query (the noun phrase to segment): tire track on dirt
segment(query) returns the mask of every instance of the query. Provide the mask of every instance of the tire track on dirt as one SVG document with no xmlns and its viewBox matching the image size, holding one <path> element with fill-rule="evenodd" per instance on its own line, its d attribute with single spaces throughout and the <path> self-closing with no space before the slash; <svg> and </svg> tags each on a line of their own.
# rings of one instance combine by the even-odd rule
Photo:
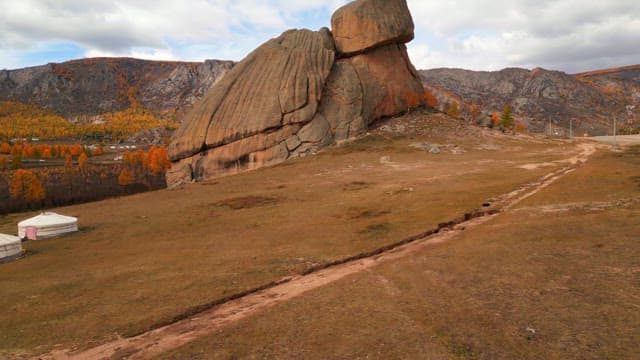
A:
<svg viewBox="0 0 640 360">
<path fill-rule="evenodd" d="M 193 309 L 177 318 L 177 321 L 133 337 L 120 339 L 80 352 L 56 351 L 35 359 L 147 359 L 186 344 L 225 326 L 299 296 L 307 292 L 384 263 L 409 256 L 431 245 L 449 241 L 465 230 L 476 227 L 507 211 L 525 199 L 537 193 L 578 168 L 596 151 L 596 145 L 589 143 L 580 143 L 577 147 L 579 154 L 566 160 L 570 165 L 548 174 L 535 182 L 529 183 L 512 192 L 500 196 L 491 204 L 485 204 L 484 209 L 471 212 L 449 222 L 441 224 L 436 228 L 381 248 L 310 269 L 303 274 L 286 278 L 274 283 L 220 300 L 197 309 Z"/>
</svg>

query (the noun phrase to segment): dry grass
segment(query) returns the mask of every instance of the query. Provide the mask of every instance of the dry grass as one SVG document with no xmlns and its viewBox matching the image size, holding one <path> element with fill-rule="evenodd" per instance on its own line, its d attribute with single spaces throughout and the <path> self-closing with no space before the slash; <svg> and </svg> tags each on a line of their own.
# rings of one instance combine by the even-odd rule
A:
<svg viewBox="0 0 640 360">
<path fill-rule="evenodd" d="M 214 203 L 214 206 L 221 207 L 226 207 L 235 210 L 247 209 L 264 206 L 277 204 L 280 200 L 274 197 L 258 196 L 241 196 L 223 200 Z"/>
<path fill-rule="evenodd" d="M 640 225 L 640 190 L 633 179 L 640 171 L 640 161 L 635 150 L 622 154 L 600 153 L 585 166 L 529 199 L 517 208 L 503 214 L 486 224 L 463 233 L 453 241 L 428 247 L 416 256 L 385 264 L 317 290 L 164 355 L 165 359 L 291 358 L 322 359 L 357 358 L 499 359 L 631 359 L 637 357 L 640 340 Z M 605 202 L 614 206 L 590 206 Z"/>
<path fill-rule="evenodd" d="M 190 310 L 211 302 L 332 261 L 377 248 L 434 227 L 478 207 L 488 199 L 509 191 L 548 172 L 549 168 L 527 171 L 516 167 L 534 161 L 550 161 L 565 157 L 573 147 L 563 142 L 546 143 L 529 139 L 512 139 L 492 134 L 478 133 L 471 136 L 432 139 L 427 136 L 377 134 L 322 154 L 271 168 L 170 191 L 162 191 L 54 210 L 79 217 L 81 232 L 65 238 L 24 244 L 30 255 L 19 261 L 0 265 L 0 305 L 5 311 L 0 322 L 0 355 L 38 354 L 56 348 L 86 348 L 119 336 L 130 336 L 170 321 Z M 415 141 L 453 142 L 469 151 L 463 155 L 445 154 L 433 155 L 408 147 Z M 32 214 L 16 214 L 0 218 L 0 232 L 14 233 L 16 223 Z M 478 147 L 489 142 L 502 150 L 483 150 Z M 381 163 L 380 158 L 391 157 L 391 163 Z M 429 117 L 419 119 L 428 127 Z"/>
</svg>

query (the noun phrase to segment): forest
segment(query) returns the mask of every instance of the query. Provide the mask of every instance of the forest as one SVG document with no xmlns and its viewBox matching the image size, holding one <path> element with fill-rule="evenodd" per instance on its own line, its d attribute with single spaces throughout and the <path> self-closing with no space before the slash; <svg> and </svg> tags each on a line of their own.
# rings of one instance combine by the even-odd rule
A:
<svg viewBox="0 0 640 360">
<path fill-rule="evenodd" d="M 167 156 L 167 149 L 163 146 L 152 146 L 145 151 L 141 149 L 119 153 L 107 152 L 100 146 L 34 144 L 24 143 L 12 144 L 0 142 L 0 214 L 30 210 L 35 210 L 99 200 L 111 197 L 164 188 L 166 186 L 164 172 L 170 165 Z"/>
<path fill-rule="evenodd" d="M 0 103 L 0 140 L 31 139 L 45 140 L 66 139 L 107 139 L 111 141 L 121 141 L 140 131 L 157 128 L 177 129 L 178 124 L 172 121 L 159 120 L 153 113 L 140 107 L 136 106 L 122 111 L 106 113 L 91 117 L 90 120 L 73 122 L 67 120 L 61 116 L 33 105 L 5 101 Z"/>
</svg>

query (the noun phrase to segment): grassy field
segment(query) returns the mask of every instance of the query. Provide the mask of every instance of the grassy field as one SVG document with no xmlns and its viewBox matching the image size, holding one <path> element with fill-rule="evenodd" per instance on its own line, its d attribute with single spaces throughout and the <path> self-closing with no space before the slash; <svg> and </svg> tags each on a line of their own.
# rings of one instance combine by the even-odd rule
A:
<svg viewBox="0 0 640 360">
<path fill-rule="evenodd" d="M 576 147 L 568 142 L 542 140 L 525 137 L 511 138 L 495 132 L 465 127 L 441 115 L 413 115 L 395 121 L 398 126 L 387 131 L 378 131 L 362 139 L 304 159 L 212 182 L 53 210 L 79 218 L 80 232 L 65 238 L 24 244 L 28 256 L 18 261 L 0 265 L 0 306 L 5 310 L 0 317 L 0 356 L 17 357 L 43 353 L 55 349 L 84 349 L 121 336 L 131 336 L 171 321 L 199 306 L 306 270 L 314 266 L 377 248 L 431 228 L 481 206 L 486 200 L 510 191 L 563 165 L 552 161 L 572 156 Z M 310 312 L 285 331 L 283 322 L 276 319 L 278 333 L 264 335 L 293 336 L 296 328 L 310 335 L 314 332 L 300 327 L 320 312 Z M 0 233 L 16 233 L 16 223 L 33 214 L 13 214 L 0 218 Z M 411 146 L 421 142 L 438 143 L 444 151 L 436 155 Z M 326 321 L 353 306 L 360 306 L 357 297 L 329 311 Z M 356 292 L 361 296 L 377 295 L 383 288 L 371 289 L 367 286 Z M 396 308 L 385 301 L 379 303 L 391 317 L 403 308 Z M 544 162 L 544 167 L 526 170 L 520 166 Z M 274 347 L 272 354 L 288 354 L 287 348 Z M 338 304 L 329 296 L 318 305 Z M 289 310 L 283 314 L 264 314 L 288 319 Z M 248 337 L 246 341 L 259 345 L 261 339 Z M 347 296 L 339 287 L 326 290 Z M 423 284 L 438 279 L 419 278 Z M 417 275 L 409 270 L 406 281 Z M 262 351 L 249 345 L 247 351 Z M 481 262 L 481 257 L 464 266 Z M 314 296 L 302 301 L 316 301 Z"/>
<path fill-rule="evenodd" d="M 371 358 L 488 359 L 637 359 L 640 342 L 640 151 L 638 147 L 623 153 L 601 151 L 586 165 L 487 223 L 462 233 L 452 241 L 427 247 L 416 256 L 390 262 L 306 294 L 253 317 L 245 319 L 215 333 L 162 356 L 163 359 L 297 358 L 314 359 Z"/>
</svg>

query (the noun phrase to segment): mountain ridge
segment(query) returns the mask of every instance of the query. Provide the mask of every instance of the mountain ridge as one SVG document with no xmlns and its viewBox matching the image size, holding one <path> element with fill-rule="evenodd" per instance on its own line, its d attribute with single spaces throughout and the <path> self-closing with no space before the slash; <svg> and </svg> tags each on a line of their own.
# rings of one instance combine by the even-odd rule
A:
<svg viewBox="0 0 640 360">
<path fill-rule="evenodd" d="M 639 121 L 640 99 L 640 64 L 592 70 L 574 74 L 540 68 L 529 69 L 513 67 L 495 71 L 481 71 L 444 67 L 419 71 L 424 86 L 438 98 L 439 108 L 443 111 L 453 100 L 460 105 L 463 118 L 472 119 L 471 106 L 476 105 L 482 114 L 480 121 L 485 121 L 492 112 L 500 112 L 505 104 L 513 105 L 516 119 L 535 132 L 544 132 L 549 125 L 566 129 L 572 126 L 580 133 L 598 135 L 610 132 L 612 117 L 617 117 L 623 126 L 637 127 Z M 54 112 L 73 122 L 88 121 L 102 113 L 118 111 L 133 107 L 141 107 L 150 111 L 160 118 L 180 121 L 186 111 L 235 65 L 234 61 L 208 60 L 200 62 L 144 60 L 126 57 L 120 58 L 102 58 L 80 59 L 10 70 L 0 70 L 0 101 L 15 101 L 34 105 Z"/>
<path fill-rule="evenodd" d="M 530 70 L 521 68 L 508 68 L 497 71 L 475 71 L 462 69 L 444 68 L 425 70 L 420 71 L 424 86 L 438 98 L 440 108 L 444 111 L 454 101 L 461 105 L 463 117 L 472 118 L 470 109 L 474 105 L 484 113 L 479 121 L 484 122 L 491 113 L 500 112 L 507 103 L 513 107 L 516 120 L 528 127 L 532 132 L 545 132 L 550 127 L 565 129 L 574 128 L 577 134 L 600 135 L 608 133 L 613 119 L 618 119 L 623 127 L 633 128 L 638 126 L 638 104 L 640 104 L 640 65 L 633 65 L 624 67 L 598 70 L 579 74 L 570 74 L 560 71 L 535 68 Z"/>
<path fill-rule="evenodd" d="M 158 61 L 129 58 L 88 58 L 11 70 L 0 70 L 0 101 L 15 101 L 35 105 L 54 112 L 72 121 L 80 121 L 103 113 L 121 111 L 130 108 L 141 107 L 151 111 L 160 118 L 165 119 L 179 118 L 185 109 L 189 107 L 234 66 L 234 62 L 221 60 L 207 60 L 203 62 Z"/>
</svg>

